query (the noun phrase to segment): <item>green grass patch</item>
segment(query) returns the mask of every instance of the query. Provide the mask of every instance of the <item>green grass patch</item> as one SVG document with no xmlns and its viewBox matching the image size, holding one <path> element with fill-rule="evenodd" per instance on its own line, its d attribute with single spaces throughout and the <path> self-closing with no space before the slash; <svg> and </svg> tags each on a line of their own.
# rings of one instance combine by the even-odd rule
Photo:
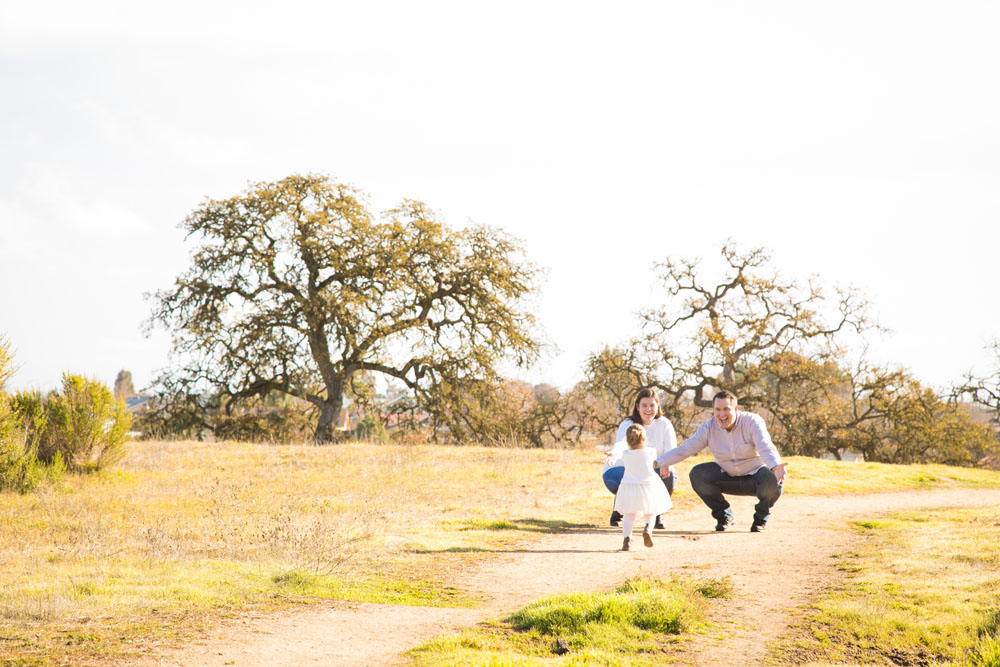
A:
<svg viewBox="0 0 1000 667">
<path fill-rule="evenodd" d="M 703 597 L 712 599 L 731 598 L 733 594 L 733 586 L 730 577 L 725 577 L 721 579 L 713 579 L 701 581 L 694 584 L 696 591 Z"/>
<path fill-rule="evenodd" d="M 853 526 L 864 538 L 856 552 L 837 555 L 837 567 L 850 573 L 844 585 L 821 598 L 807 614 L 792 638 L 772 647 L 772 659 L 780 664 L 865 664 L 960 665 L 964 667 L 1000 666 L 1000 522 L 995 507 L 897 513 L 883 520 L 856 521 Z"/>
<path fill-rule="evenodd" d="M 455 522 L 459 527 L 458 529 L 463 531 L 474 530 L 489 530 L 493 531 L 504 530 L 518 530 L 519 526 L 514 522 L 506 520 L 467 519 L 459 522 Z"/>
<path fill-rule="evenodd" d="M 640 576 L 629 580 L 610 592 L 572 593 L 553 596 L 532 603 L 499 622 L 484 624 L 480 628 L 440 637 L 410 652 L 419 667 L 436 667 L 459 664 L 472 666 L 587 665 L 655 665 L 670 660 L 671 647 L 684 635 L 705 627 L 704 610 L 707 598 L 728 597 L 731 593 L 730 581 L 686 581 L 675 578 L 667 581 Z"/>
<path fill-rule="evenodd" d="M 858 531 L 864 533 L 870 531 L 882 530 L 900 526 L 899 522 L 894 522 L 875 520 L 860 520 L 852 523 L 852 526 Z"/>
<path fill-rule="evenodd" d="M 967 654 L 965 661 L 962 667 L 1000 667 L 1000 640 L 995 636 L 985 636 L 980 638 Z"/>
<path fill-rule="evenodd" d="M 467 594 L 436 579 L 404 580 L 395 580 L 382 577 L 368 577 L 357 579 L 317 574 L 295 569 L 274 574 L 270 580 L 282 594 L 298 596 L 304 600 L 324 598 L 414 606 L 461 607 L 473 607 L 481 604 L 481 599 Z"/>
</svg>

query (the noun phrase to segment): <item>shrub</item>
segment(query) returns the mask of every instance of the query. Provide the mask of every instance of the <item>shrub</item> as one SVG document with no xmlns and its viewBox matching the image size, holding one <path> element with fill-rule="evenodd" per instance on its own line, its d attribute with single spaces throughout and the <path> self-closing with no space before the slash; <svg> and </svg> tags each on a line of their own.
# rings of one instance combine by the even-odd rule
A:
<svg viewBox="0 0 1000 667">
<path fill-rule="evenodd" d="M 0 491 L 13 491 L 24 494 L 33 490 L 44 480 L 52 480 L 61 476 L 67 470 L 60 453 L 56 453 L 51 463 L 47 465 L 38 459 L 36 449 L 28 444 L 26 438 L 17 436 L 0 438 Z"/>
<path fill-rule="evenodd" d="M 19 394 L 11 398 L 3 390 L 4 384 L 16 370 L 9 342 L 5 336 L 0 336 L 0 491 L 10 490 L 25 494 L 35 488 L 47 474 L 47 468 L 37 459 L 37 426 L 44 426 L 44 419 L 40 411 L 40 399 L 33 403 L 32 396 Z M 62 473 L 61 460 L 56 459 L 55 473 Z M 29 415 L 22 414 L 21 407 L 22 401 L 29 409 Z"/>
<path fill-rule="evenodd" d="M 39 462 L 34 449 L 29 446 L 23 436 L 17 433 L 0 436 L 0 491 L 8 490 L 26 493 L 34 489 L 44 476 L 44 465 Z"/>
<path fill-rule="evenodd" d="M 56 454 L 51 465 L 47 466 L 37 458 L 37 440 L 24 427 L 24 417 L 13 408 L 15 401 L 0 394 L 0 491 L 8 490 L 20 493 L 27 493 L 34 489 L 45 478 L 59 477 L 65 470 L 61 455 Z"/>
<path fill-rule="evenodd" d="M 109 389 L 99 382 L 76 375 L 63 374 L 62 391 L 49 394 L 44 403 L 46 421 L 38 443 L 38 458 L 51 464 L 59 454 L 71 471 L 97 470 L 119 461 L 125 454 L 124 446 L 132 420 L 123 401 L 114 399 Z"/>
<path fill-rule="evenodd" d="M 315 407 L 306 400 L 275 392 L 262 397 L 242 397 L 238 400 L 219 393 L 187 393 L 171 386 L 161 386 L 158 393 L 136 412 L 134 426 L 147 439 L 203 439 L 211 435 L 217 440 L 233 440 L 250 442 L 299 443 L 313 440 L 316 420 Z"/>
<path fill-rule="evenodd" d="M 45 428 L 47 420 L 44 399 L 39 391 L 20 391 L 9 398 L 10 408 L 17 420 L 19 428 L 23 431 L 28 442 L 33 448 L 37 448 L 38 442 Z"/>
<path fill-rule="evenodd" d="M 300 442 L 312 439 L 313 423 L 308 414 L 302 411 L 286 408 L 269 408 L 265 407 L 241 412 L 231 416 L 219 417 L 215 420 L 214 435 L 219 440 L 235 440 L 251 442 Z"/>
<path fill-rule="evenodd" d="M 361 441 L 373 443 L 386 443 L 389 439 L 387 430 L 381 419 L 376 414 L 368 414 L 359 422 L 355 428 L 354 434 L 357 439 Z"/>
<path fill-rule="evenodd" d="M 208 422 L 210 412 L 217 412 L 219 408 L 218 399 L 203 395 L 175 391 L 162 393 L 153 397 L 142 409 L 138 410 L 135 416 L 135 426 L 145 439 L 190 439 L 203 440 L 207 433 L 213 433 L 213 427 Z"/>
<path fill-rule="evenodd" d="M 18 427 L 19 420 L 16 414 L 11 411 L 5 396 L 0 395 L 0 490 L 14 490 L 23 493 L 29 491 L 37 485 L 34 468 L 38 463 L 35 451 L 27 445 L 26 439 Z"/>
</svg>

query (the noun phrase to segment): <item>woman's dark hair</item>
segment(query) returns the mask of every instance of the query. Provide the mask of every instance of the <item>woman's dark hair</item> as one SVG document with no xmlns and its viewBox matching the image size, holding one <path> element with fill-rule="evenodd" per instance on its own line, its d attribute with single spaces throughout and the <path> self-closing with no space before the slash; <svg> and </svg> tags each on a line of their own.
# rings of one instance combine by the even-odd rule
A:
<svg viewBox="0 0 1000 667">
<path fill-rule="evenodd" d="M 633 410 L 629 418 L 635 424 L 643 424 L 638 408 L 640 400 L 644 398 L 653 398 L 656 404 L 656 413 L 654 419 L 664 416 L 654 389 L 650 388 L 640 389 L 634 402 Z"/>
</svg>

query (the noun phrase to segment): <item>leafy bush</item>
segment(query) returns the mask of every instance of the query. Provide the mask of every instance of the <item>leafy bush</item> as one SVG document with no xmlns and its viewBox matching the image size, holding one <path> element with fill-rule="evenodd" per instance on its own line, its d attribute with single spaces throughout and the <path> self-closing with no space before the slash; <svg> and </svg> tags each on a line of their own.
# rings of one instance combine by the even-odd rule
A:
<svg viewBox="0 0 1000 667">
<path fill-rule="evenodd" d="M 12 412 L 17 417 L 18 425 L 33 448 L 37 448 L 38 442 L 47 422 L 44 399 L 39 391 L 20 391 L 9 397 L 9 405 Z"/>
<path fill-rule="evenodd" d="M 24 426 L 25 419 L 14 407 L 16 401 L 0 394 L 0 491 L 8 490 L 24 493 L 30 492 L 46 478 L 58 477 L 66 470 L 61 456 L 57 454 L 49 467 L 39 460 L 37 454 L 37 440 Z"/>
<path fill-rule="evenodd" d="M 114 399 L 110 390 L 100 382 L 71 374 L 63 374 L 62 391 L 49 393 L 44 402 L 45 425 L 38 442 L 38 458 L 51 464 L 60 455 L 69 469 L 74 471 L 97 470 L 119 461 L 125 454 L 124 446 L 132 419 L 123 401 Z"/>
<path fill-rule="evenodd" d="M 260 408 L 241 412 L 232 416 L 218 417 L 215 422 L 214 433 L 216 438 L 224 440 L 235 440 L 251 442 L 300 442 L 312 439 L 313 424 L 309 414 L 302 411 L 286 408 Z"/>
<path fill-rule="evenodd" d="M 387 430 L 381 419 L 376 414 L 368 414 L 359 422 L 355 428 L 354 434 L 357 439 L 361 441 L 375 443 L 386 443 L 389 439 Z"/>
<path fill-rule="evenodd" d="M 135 427 L 145 439 L 203 439 L 211 435 L 218 440 L 231 440 L 251 442 L 284 442 L 299 443 L 313 440 L 316 420 L 314 406 L 305 400 L 275 392 L 262 397 L 245 397 L 238 401 L 219 393 L 187 393 L 175 386 L 162 385 L 156 394 L 135 414 Z"/>
<path fill-rule="evenodd" d="M 65 465 L 59 452 L 55 455 L 52 462 L 47 465 L 38 459 L 36 449 L 29 445 L 22 435 L 19 439 L 17 436 L 0 438 L 0 491 L 9 490 L 24 494 L 34 490 L 43 480 L 59 478 L 65 471 Z"/>
<path fill-rule="evenodd" d="M 37 485 L 37 469 L 38 463 L 36 453 L 28 444 L 23 434 L 17 427 L 19 419 L 10 409 L 6 401 L 0 401 L 0 490 L 14 490 L 23 493 L 29 491 Z"/>
<path fill-rule="evenodd" d="M 9 490 L 24 493 L 31 491 L 47 476 L 60 474 L 64 469 L 61 458 L 53 458 L 53 466 L 47 467 L 37 459 L 37 433 L 44 425 L 40 395 L 19 393 L 11 398 L 3 390 L 4 384 L 16 370 L 9 342 L 4 336 L 0 336 L 0 491 Z"/>
<path fill-rule="evenodd" d="M 203 440 L 207 433 L 212 433 L 214 428 L 209 422 L 209 415 L 219 412 L 219 398 L 196 394 L 189 394 L 169 388 L 151 399 L 143 409 L 138 410 L 135 416 L 135 426 L 145 439 L 168 439 Z"/>
<path fill-rule="evenodd" d="M 42 479 L 45 466 L 38 461 L 35 451 L 27 446 L 23 439 L 16 437 L 5 436 L 0 438 L 0 491 L 9 490 L 26 493 L 34 489 Z"/>
</svg>

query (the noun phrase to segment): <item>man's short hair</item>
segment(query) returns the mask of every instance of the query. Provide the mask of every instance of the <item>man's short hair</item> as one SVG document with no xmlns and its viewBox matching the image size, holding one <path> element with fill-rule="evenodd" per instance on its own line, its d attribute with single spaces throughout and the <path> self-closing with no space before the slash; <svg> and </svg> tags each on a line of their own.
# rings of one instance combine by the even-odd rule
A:
<svg viewBox="0 0 1000 667">
<path fill-rule="evenodd" d="M 734 405 L 738 404 L 736 395 L 731 392 L 727 390 L 723 390 L 714 395 L 713 401 L 720 399 L 724 399 L 731 400 Z"/>
</svg>

